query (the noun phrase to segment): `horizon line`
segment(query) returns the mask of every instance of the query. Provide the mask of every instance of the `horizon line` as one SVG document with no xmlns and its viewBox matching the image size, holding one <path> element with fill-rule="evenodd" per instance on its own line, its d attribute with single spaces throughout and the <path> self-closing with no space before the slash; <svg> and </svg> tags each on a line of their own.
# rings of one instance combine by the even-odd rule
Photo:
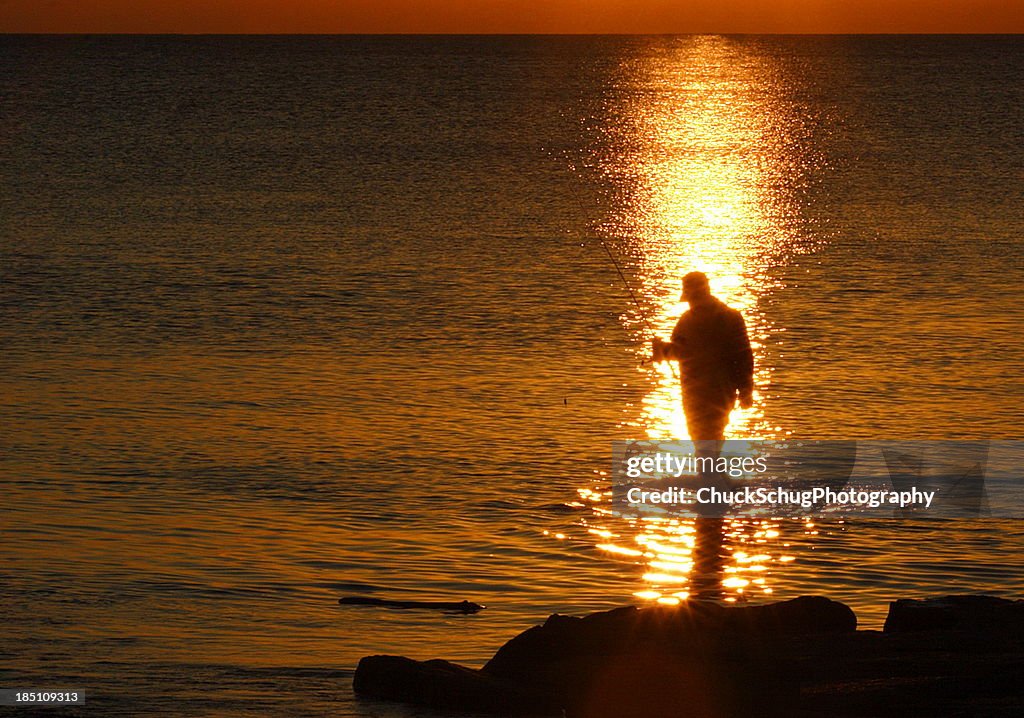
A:
<svg viewBox="0 0 1024 718">
<path fill-rule="evenodd" d="M 690 31 L 686 32 L 615 32 L 597 33 L 575 32 L 103 32 L 81 31 L 0 31 L 0 36 L 6 37 L 17 36 L 82 37 L 90 36 L 111 37 L 338 37 L 662 37 L 685 36 L 761 36 L 790 37 L 833 37 L 852 36 L 875 37 L 929 36 L 972 37 L 1024 37 L 1024 31 L 989 32 L 769 32 Z"/>
</svg>

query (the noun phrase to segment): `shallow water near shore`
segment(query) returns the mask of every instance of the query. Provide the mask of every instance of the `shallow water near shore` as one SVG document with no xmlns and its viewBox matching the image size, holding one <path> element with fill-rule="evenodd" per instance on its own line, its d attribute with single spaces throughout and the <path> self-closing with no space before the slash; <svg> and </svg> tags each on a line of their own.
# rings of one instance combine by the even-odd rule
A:
<svg viewBox="0 0 1024 718">
<path fill-rule="evenodd" d="M 652 333 L 668 334 L 679 311 L 678 276 L 691 267 L 707 271 L 719 296 L 743 310 L 755 341 L 759 394 L 754 409 L 734 414 L 732 437 L 1019 439 L 1021 408 L 1024 95 L 1020 38 L 729 38 L 5 38 L 1 39 L 0 118 L 8 160 L 0 166 L 0 412 L 0 468 L 4 489 L 0 594 L 8 617 L 0 647 L 3 686 L 84 686 L 90 703 L 68 715 L 432 715 L 353 697 L 350 677 L 360 655 L 388 653 L 482 664 L 505 640 L 549 615 L 702 596 L 742 604 L 816 593 L 848 603 L 866 628 L 880 628 L 889 599 L 961 592 L 1024 594 L 1024 532 L 1016 521 L 737 521 L 711 536 L 685 521 L 635 521 L 606 513 L 601 497 L 615 439 L 684 435 L 676 380 L 666 367 L 640 366 Z M 340 595 L 481 602 L 489 608 L 471 616 L 336 605 Z M 596 238 L 613 250 L 642 306 L 636 307 Z"/>
</svg>

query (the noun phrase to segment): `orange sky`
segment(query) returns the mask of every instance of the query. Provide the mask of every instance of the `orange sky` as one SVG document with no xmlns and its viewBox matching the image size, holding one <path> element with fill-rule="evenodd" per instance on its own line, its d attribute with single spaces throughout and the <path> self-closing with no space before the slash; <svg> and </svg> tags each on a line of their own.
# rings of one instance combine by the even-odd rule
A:
<svg viewBox="0 0 1024 718">
<path fill-rule="evenodd" d="M 600 33 L 837 32 L 1024 33 L 1024 0 L 0 0 L 0 32 L 278 33 Z"/>
</svg>

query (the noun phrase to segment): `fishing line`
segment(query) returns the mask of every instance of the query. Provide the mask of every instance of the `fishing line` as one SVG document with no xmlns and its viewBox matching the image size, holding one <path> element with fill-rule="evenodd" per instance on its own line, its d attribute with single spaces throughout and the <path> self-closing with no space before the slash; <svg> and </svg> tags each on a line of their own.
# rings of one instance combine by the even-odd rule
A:
<svg viewBox="0 0 1024 718">
<path fill-rule="evenodd" d="M 602 247 L 615 268 L 618 275 L 628 292 L 641 317 L 651 333 L 655 331 L 642 305 L 639 301 L 620 264 L 608 245 L 600 235 L 595 233 L 594 237 Z M 575 184 L 571 182 L 569 188 L 575 199 L 586 222 L 590 225 L 590 216 L 585 207 L 579 194 L 576 190 Z M 575 179 L 575 175 L 570 169 L 570 176 Z M 581 232 L 581 238 L 586 239 L 586 235 Z"/>
<path fill-rule="evenodd" d="M 609 246 L 599 234 L 595 232 L 592 236 L 598 241 L 613 265 L 620 279 L 627 290 L 641 318 L 653 337 L 657 335 L 648 315 L 633 289 L 624 272 L 621 265 Z M 568 186 L 579 208 L 583 220 L 587 226 L 592 226 L 591 214 L 584 204 L 580 195 L 577 191 L 575 181 L 577 177 L 573 164 L 565 160 L 565 165 L 570 178 Z M 670 361 L 670 367 L 673 377 L 677 377 L 675 366 Z M 579 233 L 581 238 L 585 242 L 588 236 L 582 229 Z M 639 363 L 644 367 L 650 360 L 644 359 Z"/>
</svg>

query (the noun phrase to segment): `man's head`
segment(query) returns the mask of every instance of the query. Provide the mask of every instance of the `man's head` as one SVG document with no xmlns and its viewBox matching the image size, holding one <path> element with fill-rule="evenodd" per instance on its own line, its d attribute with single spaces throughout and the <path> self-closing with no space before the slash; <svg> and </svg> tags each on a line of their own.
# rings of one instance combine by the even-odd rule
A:
<svg viewBox="0 0 1024 718">
<path fill-rule="evenodd" d="M 682 300 L 691 303 L 698 302 L 711 296 L 709 282 L 707 277 L 703 272 L 695 271 L 687 274 L 683 277 L 682 284 Z"/>
</svg>

